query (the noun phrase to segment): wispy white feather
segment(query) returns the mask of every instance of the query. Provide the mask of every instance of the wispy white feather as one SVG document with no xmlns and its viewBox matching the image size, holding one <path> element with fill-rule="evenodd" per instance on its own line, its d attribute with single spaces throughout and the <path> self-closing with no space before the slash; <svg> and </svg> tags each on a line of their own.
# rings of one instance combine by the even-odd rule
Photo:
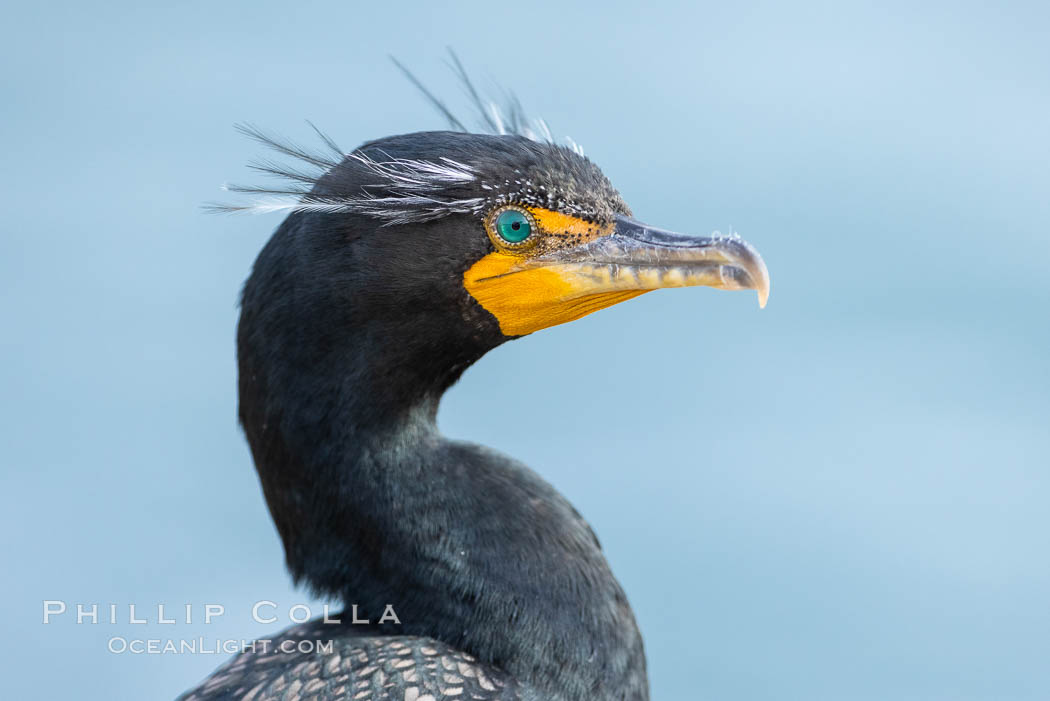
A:
<svg viewBox="0 0 1050 701">
<path fill-rule="evenodd" d="M 255 200 L 244 205 L 216 204 L 209 207 L 215 211 L 259 213 L 290 212 L 356 213 L 385 220 L 388 225 L 428 221 L 458 213 L 478 213 L 491 203 L 484 197 L 454 197 L 450 191 L 476 182 L 483 190 L 492 190 L 491 186 L 480 181 L 477 171 L 469 165 L 445 157 L 434 161 L 390 158 L 379 160 L 359 151 L 345 153 L 325 134 L 311 124 L 327 150 L 322 154 L 268 134 L 250 125 L 237 126 L 241 132 L 299 163 L 297 167 L 266 160 L 250 164 L 255 170 L 284 179 L 290 183 L 281 188 L 251 187 L 224 184 L 223 190 L 256 196 Z M 506 113 L 496 101 L 483 101 L 456 55 L 450 51 L 452 64 L 477 110 L 486 131 L 499 135 L 517 135 L 539 142 L 555 144 L 549 125 L 543 119 L 526 117 L 519 101 L 511 94 L 507 95 Z M 374 177 L 374 182 L 366 183 L 359 195 L 326 195 L 313 193 L 317 181 L 347 158 L 354 160 Z M 468 131 L 461 121 L 409 71 L 395 60 L 396 64 L 406 76 L 448 120 L 451 127 L 464 132 Z M 583 148 L 570 138 L 565 137 L 570 149 L 582 157 Z"/>
</svg>

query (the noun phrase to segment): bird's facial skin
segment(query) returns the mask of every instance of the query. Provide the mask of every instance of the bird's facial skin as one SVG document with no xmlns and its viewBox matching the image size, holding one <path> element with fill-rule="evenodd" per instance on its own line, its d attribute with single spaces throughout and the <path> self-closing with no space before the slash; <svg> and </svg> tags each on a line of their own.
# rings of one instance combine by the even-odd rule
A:
<svg viewBox="0 0 1050 701">
<path fill-rule="evenodd" d="M 752 246 L 736 236 L 695 237 L 654 229 L 621 214 L 609 222 L 594 222 L 553 210 L 532 206 L 504 205 L 488 211 L 483 224 L 495 250 L 474 263 L 464 274 L 464 287 L 478 303 L 495 317 L 506 336 L 519 336 L 579 318 L 590 313 L 656 289 L 673 287 L 706 286 L 722 289 L 755 289 L 764 308 L 769 292 L 769 276 L 762 258 Z"/>
</svg>

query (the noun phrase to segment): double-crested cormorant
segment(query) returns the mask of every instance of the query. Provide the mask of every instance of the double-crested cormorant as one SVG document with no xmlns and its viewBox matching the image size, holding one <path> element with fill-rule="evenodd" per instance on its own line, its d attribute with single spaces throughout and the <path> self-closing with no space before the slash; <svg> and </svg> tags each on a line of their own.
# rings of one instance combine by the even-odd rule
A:
<svg viewBox="0 0 1050 701">
<path fill-rule="evenodd" d="M 446 439 L 434 425 L 439 400 L 466 368 L 498 345 L 659 288 L 703 285 L 725 289 L 756 289 L 763 306 L 770 287 L 765 265 L 753 247 L 736 237 L 697 237 L 671 233 L 640 224 L 600 170 L 573 147 L 533 138 L 521 118 L 502 120 L 490 113 L 491 135 L 451 131 L 416 133 L 370 141 L 347 156 L 326 138 L 328 152 L 316 154 L 252 131 L 254 136 L 306 165 L 301 170 L 263 162 L 258 167 L 291 180 L 289 188 L 247 190 L 295 197 L 291 212 L 261 252 L 244 288 L 238 338 L 240 417 L 294 580 L 373 614 L 370 626 L 310 622 L 282 632 L 266 648 L 244 651 L 183 697 L 185 701 L 228 699 L 353 699 L 364 701 L 459 699 L 648 699 L 644 648 L 632 611 L 589 526 L 564 497 L 526 466 L 483 446 Z M 303 652 L 281 640 L 332 641 L 332 648 Z M 375 621 L 388 604 L 394 607 L 399 624 Z M 261 208 L 282 207 L 264 199 Z"/>
</svg>

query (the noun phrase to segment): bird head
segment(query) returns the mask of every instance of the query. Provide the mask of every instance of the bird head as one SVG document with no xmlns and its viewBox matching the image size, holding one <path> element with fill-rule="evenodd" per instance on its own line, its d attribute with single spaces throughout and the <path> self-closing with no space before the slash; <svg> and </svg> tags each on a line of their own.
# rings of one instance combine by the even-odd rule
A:
<svg viewBox="0 0 1050 701">
<path fill-rule="evenodd" d="M 285 366 L 306 339 L 316 347 L 304 362 L 343 373 L 350 365 L 358 383 L 368 384 L 362 360 L 340 359 L 341 372 L 327 358 L 319 364 L 316 353 L 343 347 L 348 329 L 358 344 L 366 337 L 370 373 L 443 389 L 480 356 L 502 342 L 567 322 L 656 289 L 694 286 L 757 291 L 760 306 L 765 306 L 770 286 L 767 268 L 755 248 L 737 236 L 678 234 L 640 222 L 604 174 L 577 146 L 556 144 L 542 121 L 527 122 L 515 102 L 506 120 L 493 105 L 484 106 L 456 60 L 469 94 L 474 96 L 489 133 L 471 133 L 408 73 L 450 122 L 454 130 L 404 134 L 371 141 L 348 153 L 319 131 L 324 150 L 310 150 L 244 126 L 240 130 L 298 163 L 258 162 L 253 167 L 283 180 L 279 187 L 228 187 L 257 197 L 251 205 L 220 205 L 226 211 L 291 211 L 259 257 L 244 292 L 240 344 L 257 355 L 282 358 Z"/>
<path fill-rule="evenodd" d="M 326 251 L 318 262 L 327 267 L 356 246 L 371 250 L 347 261 L 373 283 L 369 297 L 385 292 L 392 311 L 429 300 L 446 300 L 455 289 L 459 308 L 475 304 L 488 313 L 503 337 L 514 338 L 575 319 L 652 290 L 674 287 L 703 286 L 729 290 L 754 289 L 763 307 L 769 294 L 769 277 L 763 260 L 751 245 L 737 236 L 679 234 L 653 227 L 634 218 L 627 204 L 598 167 L 574 148 L 515 134 L 490 135 L 448 131 L 405 134 L 368 142 L 346 156 L 329 141 L 331 153 L 318 155 L 247 128 L 249 134 L 322 170 L 315 176 L 265 163 L 259 167 L 301 183 L 294 189 L 234 188 L 259 194 L 296 196 L 292 204 L 264 200 L 250 206 L 254 210 L 290 209 L 313 219 L 318 237 L 335 231 L 344 242 L 343 251 Z"/>
</svg>

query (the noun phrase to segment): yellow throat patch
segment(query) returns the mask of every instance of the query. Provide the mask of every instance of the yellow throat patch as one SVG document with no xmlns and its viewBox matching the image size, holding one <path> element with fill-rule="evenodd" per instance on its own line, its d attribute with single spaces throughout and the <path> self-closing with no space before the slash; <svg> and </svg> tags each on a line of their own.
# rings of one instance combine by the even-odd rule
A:
<svg viewBox="0 0 1050 701">
<path fill-rule="evenodd" d="M 497 250 L 478 260 L 464 275 L 463 285 L 477 302 L 498 320 L 502 333 L 508 336 L 524 335 L 552 326 L 572 321 L 599 310 L 642 294 L 648 290 L 627 290 L 605 291 L 591 277 L 579 274 L 572 266 L 559 265 L 527 266 L 528 261 L 539 255 L 577 246 L 611 232 L 612 225 L 603 226 L 556 211 L 529 207 L 528 211 L 539 229 L 532 244 L 523 249 L 505 246 L 493 233 L 491 227 L 486 227 Z"/>
</svg>

